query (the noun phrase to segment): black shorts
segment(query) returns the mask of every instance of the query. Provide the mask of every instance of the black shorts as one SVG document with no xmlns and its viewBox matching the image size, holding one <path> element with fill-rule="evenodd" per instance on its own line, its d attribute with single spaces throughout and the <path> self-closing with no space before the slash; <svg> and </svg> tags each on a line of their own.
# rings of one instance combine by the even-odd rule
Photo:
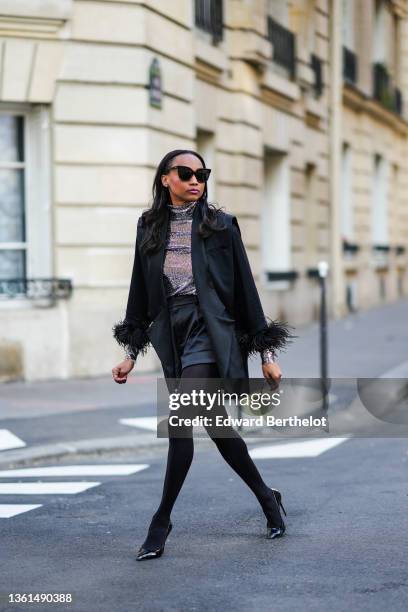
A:
<svg viewBox="0 0 408 612">
<path fill-rule="evenodd" d="M 193 364 L 204 363 L 216 363 L 216 358 L 210 337 L 209 337 L 196 295 L 178 295 L 168 298 L 169 311 L 172 328 L 173 336 L 172 340 L 176 351 L 180 359 L 182 368 Z"/>
</svg>

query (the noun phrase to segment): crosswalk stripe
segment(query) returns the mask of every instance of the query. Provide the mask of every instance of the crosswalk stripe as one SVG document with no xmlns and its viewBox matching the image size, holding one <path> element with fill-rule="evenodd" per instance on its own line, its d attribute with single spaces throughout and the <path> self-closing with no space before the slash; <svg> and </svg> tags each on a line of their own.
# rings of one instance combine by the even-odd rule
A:
<svg viewBox="0 0 408 612">
<path fill-rule="evenodd" d="M 0 450 L 6 450 L 14 448 L 26 447 L 26 443 L 15 435 L 10 431 L 6 429 L 0 429 Z"/>
<path fill-rule="evenodd" d="M 96 482 L 18 482 L 16 483 L 0 483 L 0 495 L 34 495 L 57 494 L 75 494 L 100 485 L 102 483 Z"/>
<path fill-rule="evenodd" d="M 119 422 L 124 425 L 155 431 L 157 430 L 158 421 L 157 417 L 138 417 L 136 418 L 125 418 L 119 419 Z"/>
<path fill-rule="evenodd" d="M 338 438 L 316 439 L 298 442 L 262 446 L 252 449 L 249 454 L 253 459 L 278 458 L 291 458 L 312 457 L 316 457 L 344 442 L 350 438 L 344 437 L 346 438 Z"/>
<path fill-rule="evenodd" d="M 0 478 L 17 477 L 39 477 L 88 476 L 118 476 L 134 474 L 149 467 L 149 464 L 118 464 L 102 465 L 97 464 L 93 465 L 72 465 L 50 466 L 31 468 L 12 469 L 0 471 Z"/>
<path fill-rule="evenodd" d="M 42 506 L 42 504 L 0 504 L 0 518 L 10 518 L 19 514 L 21 514 Z"/>
</svg>

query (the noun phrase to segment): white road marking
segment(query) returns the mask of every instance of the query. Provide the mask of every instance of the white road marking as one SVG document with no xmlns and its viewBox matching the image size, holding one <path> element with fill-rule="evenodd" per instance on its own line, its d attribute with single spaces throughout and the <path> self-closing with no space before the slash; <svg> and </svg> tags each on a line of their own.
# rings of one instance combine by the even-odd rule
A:
<svg viewBox="0 0 408 612">
<path fill-rule="evenodd" d="M 0 429 L 0 450 L 4 450 L 16 448 L 25 447 L 26 443 L 22 440 L 16 436 L 10 431 L 6 429 Z"/>
<path fill-rule="evenodd" d="M 249 453 L 251 457 L 255 459 L 278 458 L 291 458 L 312 457 L 316 457 L 344 442 L 350 438 L 344 437 L 346 438 L 334 438 L 316 439 L 298 442 L 294 442 L 281 444 L 276 444 L 254 448 Z"/>
<path fill-rule="evenodd" d="M 46 466 L 35 468 L 27 468 L 13 469 L 0 471 L 0 478 L 48 477 L 81 476 L 124 476 L 136 473 L 150 467 L 149 464 L 87 464 L 85 465 Z M 19 482 L 0 482 L 0 495 L 14 495 L 77 494 L 100 485 L 100 482 L 72 482 L 68 481 L 54 482 L 49 482 Z M 0 504 L 0 518 L 9 518 L 42 506 L 42 504 Z"/>
<path fill-rule="evenodd" d="M 119 419 L 119 422 L 124 425 L 145 429 L 152 431 L 157 431 L 157 427 L 158 423 L 157 417 L 139 417 L 137 418 L 125 418 Z"/>
<path fill-rule="evenodd" d="M 96 482 L 17 482 L 15 483 L 0 483 L 0 495 L 33 495 L 56 494 L 75 494 L 100 485 L 102 483 Z"/>
<path fill-rule="evenodd" d="M 0 471 L 0 478 L 17 477 L 55 477 L 72 476 L 76 477 L 81 476 L 109 476 L 113 475 L 117 476 L 134 474 L 149 467 L 149 464 L 119 464 L 101 465 L 98 464 L 94 465 L 70 465 L 52 466 L 32 468 L 13 469 Z"/>
<path fill-rule="evenodd" d="M 42 506 L 42 504 L 0 504 L 0 518 L 9 518 L 29 511 Z"/>
</svg>

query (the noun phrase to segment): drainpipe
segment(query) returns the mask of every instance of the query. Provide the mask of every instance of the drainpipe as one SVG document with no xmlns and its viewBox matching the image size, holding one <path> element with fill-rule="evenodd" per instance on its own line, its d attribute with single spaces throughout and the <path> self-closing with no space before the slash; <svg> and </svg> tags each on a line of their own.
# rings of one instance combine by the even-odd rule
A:
<svg viewBox="0 0 408 612">
<path fill-rule="evenodd" d="M 329 203 L 330 267 L 329 273 L 331 277 L 331 294 L 332 300 L 331 313 L 333 317 L 337 318 L 345 314 L 345 284 L 342 266 L 341 215 L 341 162 L 342 140 L 342 100 L 343 80 L 342 57 L 342 19 L 341 0 L 330 0 L 330 37 L 329 92 L 329 174 Z"/>
</svg>

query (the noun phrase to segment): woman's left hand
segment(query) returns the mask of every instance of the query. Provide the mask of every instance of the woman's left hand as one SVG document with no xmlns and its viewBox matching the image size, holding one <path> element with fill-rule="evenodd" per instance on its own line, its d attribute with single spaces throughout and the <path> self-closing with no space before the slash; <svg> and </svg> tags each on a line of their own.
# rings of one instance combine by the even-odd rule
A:
<svg viewBox="0 0 408 612">
<path fill-rule="evenodd" d="M 262 364 L 262 368 L 263 374 L 266 379 L 272 383 L 273 388 L 278 388 L 280 381 L 282 377 L 282 373 L 280 368 L 277 362 L 269 363 Z"/>
</svg>

